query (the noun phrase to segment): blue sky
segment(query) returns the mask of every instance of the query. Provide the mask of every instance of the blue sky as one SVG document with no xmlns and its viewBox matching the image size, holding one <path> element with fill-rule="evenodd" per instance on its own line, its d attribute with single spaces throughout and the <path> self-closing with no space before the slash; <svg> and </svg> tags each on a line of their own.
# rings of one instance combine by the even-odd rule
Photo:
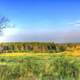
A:
<svg viewBox="0 0 80 80">
<path fill-rule="evenodd" d="M 4 35 L 0 37 L 1 38 L 0 41 L 45 41 L 52 40 L 56 42 L 80 42 L 80 1 L 78 0 L 0 0 L 0 14 L 1 16 L 5 16 L 9 18 L 11 22 L 9 23 L 14 24 L 15 24 L 15 28 L 12 28 L 4 30 Z"/>
</svg>

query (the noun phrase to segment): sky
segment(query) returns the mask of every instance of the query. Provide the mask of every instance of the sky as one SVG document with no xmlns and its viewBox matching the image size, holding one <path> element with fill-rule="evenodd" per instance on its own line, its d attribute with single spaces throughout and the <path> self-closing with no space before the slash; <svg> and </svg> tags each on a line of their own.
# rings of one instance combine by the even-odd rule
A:
<svg viewBox="0 0 80 80">
<path fill-rule="evenodd" d="M 20 41 L 51 41 L 62 43 L 65 42 L 80 42 L 80 1 L 78 0 L 0 0 L 0 16 L 6 16 L 10 21 L 9 23 L 16 26 L 13 28 L 8 28 L 3 30 L 3 35 L 0 36 L 0 42 L 6 42 L 6 41 L 10 42 L 15 41 L 13 42 Z"/>
</svg>

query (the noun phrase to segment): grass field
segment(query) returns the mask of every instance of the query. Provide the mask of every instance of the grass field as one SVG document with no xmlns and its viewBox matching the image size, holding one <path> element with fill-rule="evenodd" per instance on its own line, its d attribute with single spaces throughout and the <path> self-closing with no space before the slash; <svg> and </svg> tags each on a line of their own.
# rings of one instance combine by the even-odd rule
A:
<svg viewBox="0 0 80 80">
<path fill-rule="evenodd" d="M 37 53 L 39 54 L 35 53 L 8 53 L 0 54 L 0 80 L 80 80 L 80 58 L 78 54 L 76 57 L 71 55 L 69 55 L 69 53 L 63 52 L 66 54 L 60 53 L 56 53 L 56 55 L 51 53 L 52 54 L 48 53 Z M 67 55 L 68 53 L 68 56 L 65 55 Z"/>
<path fill-rule="evenodd" d="M 19 56 L 42 56 L 40 57 L 45 56 L 52 56 L 56 55 L 54 56 L 58 55 L 71 56 L 80 56 L 80 51 L 78 50 L 74 50 L 72 51 L 68 51 L 55 53 L 32 53 L 34 52 L 28 53 L 23 52 L 19 53 L 21 52 L 13 53 L 4 53 L 0 54 L 0 56 L 12 56 L 10 57 L 16 56 L 14 57 Z"/>
</svg>

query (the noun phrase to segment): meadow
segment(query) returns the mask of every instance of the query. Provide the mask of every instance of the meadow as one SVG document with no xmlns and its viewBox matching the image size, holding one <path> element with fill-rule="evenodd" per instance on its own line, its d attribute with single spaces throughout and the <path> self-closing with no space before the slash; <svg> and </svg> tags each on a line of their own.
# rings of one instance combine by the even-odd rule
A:
<svg viewBox="0 0 80 80">
<path fill-rule="evenodd" d="M 41 43 L 41 42 L 24 43 L 19 42 L 17 43 L 1 43 L 0 46 L 0 80 L 80 80 L 80 45 L 79 43 L 73 44 L 74 43 L 64 44 L 56 44 L 52 42 Z"/>
<path fill-rule="evenodd" d="M 35 53 L 37 54 L 33 53 L 3 53 L 5 54 L 0 54 L 0 80 L 80 80 L 80 57 L 78 56 L 74 57 L 76 56 L 70 55 L 64 55 L 64 53 L 59 53 L 61 54 L 57 53 L 58 54 L 54 53 L 56 54 L 50 53 L 52 54 L 46 53 Z"/>
</svg>

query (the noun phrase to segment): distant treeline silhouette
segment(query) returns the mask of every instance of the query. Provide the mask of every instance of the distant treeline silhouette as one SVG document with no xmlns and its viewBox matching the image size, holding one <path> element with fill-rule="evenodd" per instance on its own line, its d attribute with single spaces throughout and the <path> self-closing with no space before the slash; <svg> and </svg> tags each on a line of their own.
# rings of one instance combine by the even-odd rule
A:
<svg viewBox="0 0 80 80">
<path fill-rule="evenodd" d="M 53 43 L 55 42 L 11 42 L 9 43 L 0 43 L 0 53 L 5 53 L 18 52 L 28 52 L 41 53 L 53 53 L 62 52 L 68 50 L 66 51 L 70 50 L 68 51 L 75 49 L 80 49 L 80 44 L 78 43 L 74 43 L 76 44 L 72 43 L 58 44 Z"/>
</svg>

